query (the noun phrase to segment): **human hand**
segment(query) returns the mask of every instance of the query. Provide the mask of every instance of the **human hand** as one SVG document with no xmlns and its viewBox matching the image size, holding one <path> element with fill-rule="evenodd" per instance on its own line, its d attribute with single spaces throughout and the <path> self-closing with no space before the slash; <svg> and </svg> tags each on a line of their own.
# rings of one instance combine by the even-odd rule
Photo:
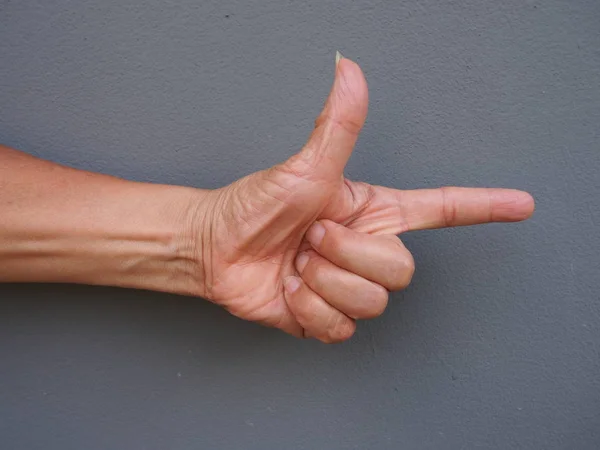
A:
<svg viewBox="0 0 600 450">
<path fill-rule="evenodd" d="M 348 180 L 342 174 L 367 114 L 368 98 L 367 85 L 359 65 L 345 58 L 337 63 L 334 85 L 305 148 L 285 162 L 241 179 L 228 186 L 208 193 L 199 200 L 192 224 L 197 236 L 200 295 L 222 306 L 238 317 L 281 329 L 297 337 L 313 337 L 328 343 L 346 340 L 355 332 L 356 320 L 376 317 L 384 311 L 388 300 L 388 292 L 406 288 L 414 272 L 414 259 L 397 235 L 408 231 L 496 222 L 522 221 L 532 214 L 535 203 L 528 193 L 515 190 L 448 187 L 444 188 L 402 191 Z"/>
</svg>

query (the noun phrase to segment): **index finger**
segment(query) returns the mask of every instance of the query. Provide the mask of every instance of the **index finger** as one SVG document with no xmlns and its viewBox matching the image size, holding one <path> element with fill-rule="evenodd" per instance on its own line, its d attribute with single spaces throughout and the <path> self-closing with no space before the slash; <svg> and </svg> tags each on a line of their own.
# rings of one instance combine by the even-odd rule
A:
<svg viewBox="0 0 600 450">
<path fill-rule="evenodd" d="M 403 191 L 384 188 L 393 199 L 400 211 L 400 216 L 403 223 L 403 231 L 409 231 L 480 224 L 494 222 L 515 222 L 525 220 L 532 215 L 534 208 L 534 199 L 528 192 L 512 189 L 447 187 L 434 189 L 424 189 Z"/>
</svg>

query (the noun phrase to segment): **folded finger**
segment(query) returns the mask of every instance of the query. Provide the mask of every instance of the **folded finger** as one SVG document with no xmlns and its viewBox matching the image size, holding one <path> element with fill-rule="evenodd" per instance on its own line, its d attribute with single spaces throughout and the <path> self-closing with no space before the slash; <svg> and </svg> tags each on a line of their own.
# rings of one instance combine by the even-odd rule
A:
<svg viewBox="0 0 600 450">
<path fill-rule="evenodd" d="M 325 258 L 341 268 L 374 282 L 390 290 L 399 290 L 407 287 L 415 270 L 412 254 L 408 251 L 399 238 L 394 235 L 372 235 L 358 232 L 328 220 L 321 220 L 313 224 L 306 234 L 306 238 L 317 252 Z"/>
<path fill-rule="evenodd" d="M 314 251 L 310 250 L 299 254 L 296 260 L 296 269 L 310 288 L 334 308 L 355 319 L 367 319 L 376 317 L 383 313 L 387 305 L 388 299 L 388 291 L 382 286 L 337 266 Z"/>
<path fill-rule="evenodd" d="M 354 333 L 356 326 L 353 320 L 329 304 L 317 294 L 298 277 L 292 276 L 284 278 L 284 293 L 287 304 L 298 322 L 302 326 L 306 332 L 307 337 L 314 337 L 326 343 L 332 343 L 341 342 L 350 338 Z"/>
</svg>

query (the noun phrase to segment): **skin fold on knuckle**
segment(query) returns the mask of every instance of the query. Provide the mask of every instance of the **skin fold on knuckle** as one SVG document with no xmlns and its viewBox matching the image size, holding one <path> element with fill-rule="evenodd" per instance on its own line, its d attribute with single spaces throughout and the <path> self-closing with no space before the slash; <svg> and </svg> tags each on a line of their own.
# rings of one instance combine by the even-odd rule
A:
<svg viewBox="0 0 600 450">
<path fill-rule="evenodd" d="M 301 326 L 305 331 L 304 335 L 307 337 L 313 337 L 325 343 L 334 343 L 331 339 L 329 332 L 331 319 L 329 320 L 324 319 L 322 309 L 315 303 L 318 301 L 310 296 L 306 296 L 302 301 L 295 305 L 296 307 L 294 313 L 296 319 Z"/>
<path fill-rule="evenodd" d="M 328 327 L 326 333 L 319 339 L 327 344 L 340 343 L 347 340 L 351 338 L 355 331 L 356 327 L 355 322 L 345 316 L 341 315 L 334 320 L 332 325 Z"/>
<path fill-rule="evenodd" d="M 383 287 L 374 283 L 373 286 L 364 291 L 363 300 L 359 302 L 359 306 L 352 316 L 357 319 L 372 319 L 380 316 L 386 310 L 389 295 L 387 290 Z"/>
<path fill-rule="evenodd" d="M 315 307 L 313 301 L 309 299 L 303 298 L 295 304 L 294 310 L 294 314 L 298 322 L 304 328 L 312 332 L 315 328 L 315 324 L 318 323 L 318 315 Z"/>
<path fill-rule="evenodd" d="M 402 250 L 389 266 L 386 275 L 387 280 L 386 285 L 387 288 L 393 291 L 405 289 L 409 286 L 415 271 L 415 265 L 413 256 L 405 247 Z"/>
</svg>

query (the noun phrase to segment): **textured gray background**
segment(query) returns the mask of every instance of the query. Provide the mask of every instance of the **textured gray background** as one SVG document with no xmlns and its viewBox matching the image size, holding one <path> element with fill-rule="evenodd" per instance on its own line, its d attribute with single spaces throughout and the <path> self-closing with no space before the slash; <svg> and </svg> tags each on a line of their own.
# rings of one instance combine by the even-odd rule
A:
<svg viewBox="0 0 600 450">
<path fill-rule="evenodd" d="M 432 449 L 600 449 L 600 305 L 599 301 L 600 141 L 600 3 L 596 0 L 501 1 L 296 1 L 0 0 L 0 141 L 37 155 L 76 166 L 139 180 L 215 187 L 286 158 L 303 144 L 331 84 L 334 52 L 338 48 L 363 66 L 371 89 L 370 117 L 348 169 L 349 176 L 401 188 L 447 185 L 506 186 L 530 190 L 537 199 L 537 212 L 529 223 L 414 233 L 404 237 L 416 257 L 417 271 L 412 287 L 394 296 L 388 311 L 379 320 L 363 323 L 353 340 L 337 347 L 302 341 L 240 321 L 202 300 L 118 289 L 44 285 L 0 286 L 0 444 L 3 449 L 373 448 Z"/>
</svg>

